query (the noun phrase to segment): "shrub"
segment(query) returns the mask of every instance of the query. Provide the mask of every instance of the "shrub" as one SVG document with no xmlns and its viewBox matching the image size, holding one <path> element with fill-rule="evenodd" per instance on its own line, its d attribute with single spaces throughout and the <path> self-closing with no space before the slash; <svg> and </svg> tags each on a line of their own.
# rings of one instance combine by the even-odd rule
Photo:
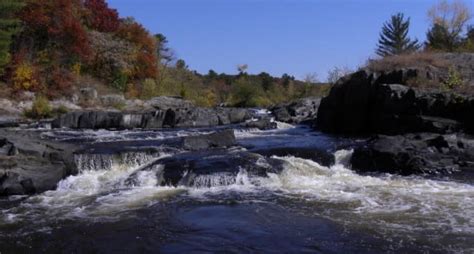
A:
<svg viewBox="0 0 474 254">
<path fill-rule="evenodd" d="M 12 81 L 14 90 L 19 91 L 31 91 L 36 90 L 39 86 L 39 82 L 36 78 L 35 70 L 31 64 L 23 63 L 22 63 L 16 67 L 13 73 Z"/>
<path fill-rule="evenodd" d="M 123 92 L 125 91 L 129 78 L 127 74 L 123 72 L 116 72 L 114 76 L 114 78 L 112 82 L 112 87 Z"/>
<path fill-rule="evenodd" d="M 145 79 L 143 83 L 142 92 L 141 97 L 144 99 L 149 99 L 153 97 L 157 96 L 158 92 L 157 86 L 155 80 L 151 79 Z"/>
<path fill-rule="evenodd" d="M 52 109 L 47 98 L 41 95 L 38 95 L 34 101 L 30 110 L 25 111 L 25 116 L 29 117 L 30 118 L 38 119 L 47 118 L 52 116 Z"/>
<path fill-rule="evenodd" d="M 405 54 L 386 57 L 379 59 L 374 60 L 370 58 L 367 63 L 367 68 L 372 71 L 390 71 L 396 69 L 412 67 L 417 67 L 421 68 L 431 66 L 442 68 L 447 68 L 450 64 L 435 53 L 427 52 L 420 52 L 422 53 Z"/>
<path fill-rule="evenodd" d="M 464 82 L 460 74 L 454 67 L 450 67 L 448 73 L 448 75 L 446 79 L 443 83 L 443 87 L 446 89 L 447 89 L 451 90 L 462 86 Z"/>
</svg>

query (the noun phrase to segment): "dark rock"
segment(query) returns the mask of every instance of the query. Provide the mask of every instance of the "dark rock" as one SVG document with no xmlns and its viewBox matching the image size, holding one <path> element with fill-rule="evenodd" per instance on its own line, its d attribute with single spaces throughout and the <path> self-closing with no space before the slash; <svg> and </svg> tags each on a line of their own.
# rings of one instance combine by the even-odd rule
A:
<svg viewBox="0 0 474 254">
<path fill-rule="evenodd" d="M 385 172 L 405 175 L 416 174 L 448 174 L 461 170 L 474 170 L 474 140 L 456 135 L 441 135 L 435 134 L 421 133 L 393 136 L 378 136 L 369 141 L 367 145 L 356 148 L 353 153 L 351 161 L 353 169 L 363 172 Z"/>
<path fill-rule="evenodd" d="M 324 166 L 330 166 L 335 163 L 335 159 L 334 154 L 325 150 L 316 149 L 312 147 L 311 148 L 297 147 L 277 147 L 273 148 L 253 150 L 251 151 L 262 155 L 267 157 L 276 156 L 282 157 L 285 156 L 292 156 L 312 160 Z"/>
<path fill-rule="evenodd" d="M 0 195 L 18 195 L 38 193 L 43 191 L 55 189 L 58 182 L 68 175 L 77 173 L 77 169 L 74 165 L 72 154 L 78 146 L 45 140 L 40 137 L 42 133 L 22 130 L 6 130 L 4 129 L 0 131 L 0 136 L 8 137 L 8 141 L 4 139 L 0 139 L 3 144 L 0 156 Z"/>
<path fill-rule="evenodd" d="M 158 181 L 160 185 L 169 185 L 176 186 L 180 185 L 189 186 L 209 187 L 217 185 L 227 185 L 236 183 L 236 177 L 239 172 L 245 172 L 251 176 L 257 176 L 266 177 L 268 173 L 279 173 L 283 168 L 284 162 L 278 159 L 266 158 L 260 155 L 252 153 L 240 151 L 234 151 L 217 150 L 213 151 L 205 151 L 184 153 L 158 160 L 142 170 L 156 170 Z M 134 184 L 136 180 L 136 173 L 126 181 L 130 184 Z"/>
<path fill-rule="evenodd" d="M 9 156 L 13 156 L 17 154 L 18 152 L 18 151 L 14 145 L 14 144 L 10 142 L 5 138 L 0 138 L 0 155 Z"/>
<path fill-rule="evenodd" d="M 188 136 L 183 138 L 183 148 L 189 150 L 199 150 L 211 148 L 220 148 L 234 146 L 236 143 L 234 132 L 231 128 L 227 130 L 219 131 L 214 133 L 196 136 Z"/>
<path fill-rule="evenodd" d="M 474 109 L 471 98 L 461 95 L 439 91 L 424 92 L 402 85 L 408 79 L 417 75 L 417 71 L 401 70 L 388 73 L 370 73 L 366 71 L 359 71 L 338 81 L 331 90 L 329 95 L 322 99 L 316 120 L 316 127 L 325 132 L 353 135 L 360 135 L 374 133 L 395 135 L 410 132 L 433 132 L 442 134 L 455 132 L 462 129 L 471 134 L 473 122 L 471 115 Z"/>
<path fill-rule="evenodd" d="M 133 113 L 134 112 L 116 112 L 98 111 L 72 112 L 64 114 L 55 119 L 52 123 L 52 128 L 92 129 L 125 129 L 142 128 L 146 129 L 165 128 L 205 127 L 216 126 L 226 124 L 244 122 L 250 118 L 250 115 L 246 109 L 225 108 L 204 108 L 194 107 L 192 108 L 182 108 L 150 111 Z"/>
<path fill-rule="evenodd" d="M 272 114 L 275 116 L 275 120 L 282 122 L 293 123 L 301 123 L 310 120 L 316 116 L 321 99 L 319 98 L 305 98 L 286 104 L 277 105 L 271 109 Z"/>
</svg>

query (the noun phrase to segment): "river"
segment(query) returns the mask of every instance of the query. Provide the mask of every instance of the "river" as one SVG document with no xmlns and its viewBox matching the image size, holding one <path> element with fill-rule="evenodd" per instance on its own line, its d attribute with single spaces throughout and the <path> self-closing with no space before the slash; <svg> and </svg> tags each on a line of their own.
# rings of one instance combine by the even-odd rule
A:
<svg viewBox="0 0 474 254">
<path fill-rule="evenodd" d="M 328 136 L 305 127 L 278 123 L 278 129 L 269 131 L 236 129 L 235 134 L 240 147 L 233 150 L 257 152 L 282 150 L 302 151 L 321 150 L 335 155 L 335 163 L 325 166 L 311 159 L 292 155 L 270 154 L 272 158 L 284 161 L 284 170 L 278 173 L 269 173 L 268 177 L 252 176 L 242 168 L 237 175 L 220 172 L 197 176 L 189 185 L 159 186 L 156 175 L 163 168 L 157 165 L 148 170 L 141 170 L 159 159 L 174 156 L 177 151 L 170 152 L 164 145 L 159 153 L 128 153 L 118 158 L 106 155 L 77 156 L 76 160 L 81 169 L 80 174 L 63 179 L 55 190 L 32 196 L 16 196 L 0 199 L 0 253 L 120 253 L 151 252 L 176 253 L 199 252 L 252 253 L 308 252 L 316 253 L 474 253 L 474 188 L 472 181 L 416 176 L 401 176 L 385 174 L 361 175 L 350 169 L 351 146 L 363 141 Z M 160 131 L 85 131 L 57 130 L 44 133 L 44 137 L 62 140 L 66 142 L 84 142 L 113 145 L 121 142 L 152 143 L 176 137 L 210 132 L 214 129 L 188 129 Z M 132 184 L 128 180 L 133 174 L 134 180 Z"/>
</svg>

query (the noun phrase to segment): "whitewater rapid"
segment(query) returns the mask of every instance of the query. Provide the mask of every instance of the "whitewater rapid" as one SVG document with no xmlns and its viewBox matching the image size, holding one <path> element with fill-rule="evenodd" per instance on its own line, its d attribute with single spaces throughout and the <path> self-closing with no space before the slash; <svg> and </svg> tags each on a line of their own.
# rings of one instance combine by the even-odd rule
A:
<svg viewBox="0 0 474 254">
<path fill-rule="evenodd" d="M 60 182 L 56 190 L 26 198 L 12 196 L 12 199 L 23 199 L 18 206 L 0 211 L 0 228 L 17 223 L 26 224 L 37 224 L 46 230 L 51 221 L 72 220 L 101 221 L 122 219 L 134 210 L 153 206 L 158 203 L 165 203 L 176 198 L 182 198 L 199 201 L 227 199 L 230 193 L 231 197 L 240 196 L 239 200 L 271 202 L 275 200 L 287 200 L 289 204 L 296 203 L 295 207 L 289 206 L 297 212 L 322 216 L 346 226 L 376 232 L 383 235 L 396 235 L 401 236 L 417 233 L 427 235 L 435 241 L 443 241 L 445 235 L 471 239 L 474 235 L 474 186 L 454 181 L 430 179 L 417 176 L 410 177 L 393 175 L 360 175 L 350 169 L 349 162 L 352 150 L 340 150 L 335 153 L 335 164 L 327 168 L 311 160 L 290 156 L 272 157 L 284 161 L 284 170 L 279 173 L 269 173 L 268 177 L 251 176 L 243 169 L 236 175 L 229 173 L 218 173 L 197 176 L 189 186 L 158 186 L 157 174 L 163 169 L 162 165 L 153 165 L 157 160 L 172 155 L 163 153 L 127 153 L 120 156 L 78 155 L 76 160 L 81 172 L 74 176 L 70 176 Z M 236 131 L 237 138 L 244 139 L 264 135 L 277 135 L 278 130 L 261 133 L 261 131 Z M 136 177 L 133 184 L 126 181 L 133 173 Z M 153 164 L 151 170 L 140 170 Z M 265 164 L 265 159 L 257 162 Z"/>
</svg>

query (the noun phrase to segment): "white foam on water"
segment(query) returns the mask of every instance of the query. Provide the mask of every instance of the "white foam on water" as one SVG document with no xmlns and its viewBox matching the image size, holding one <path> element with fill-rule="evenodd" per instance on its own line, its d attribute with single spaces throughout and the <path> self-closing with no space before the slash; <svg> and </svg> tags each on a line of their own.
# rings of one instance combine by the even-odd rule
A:
<svg viewBox="0 0 474 254">
<path fill-rule="evenodd" d="M 356 223 L 378 224 L 382 227 L 388 227 L 406 230 L 421 230 L 430 229 L 472 234 L 474 233 L 474 186 L 466 184 L 449 181 L 431 180 L 420 177 L 406 177 L 390 175 L 377 177 L 359 175 L 343 165 L 350 159 L 351 151 L 337 151 L 336 156 L 336 165 L 329 167 L 325 167 L 313 161 L 294 157 L 274 157 L 283 160 L 287 163 L 285 170 L 280 174 L 271 175 L 268 179 L 262 181 L 262 185 L 270 189 L 282 191 L 288 195 L 314 201 L 318 203 L 330 203 L 342 211 L 347 213 L 341 220 L 360 220 Z M 353 214 L 352 218 L 347 214 Z"/>
<path fill-rule="evenodd" d="M 248 138 L 266 136 L 285 136 L 285 134 L 281 132 L 290 129 L 296 128 L 297 126 L 282 122 L 276 121 L 277 125 L 277 129 L 269 130 L 261 130 L 257 128 L 252 128 L 234 129 L 234 133 L 237 139 L 238 138 Z"/>
</svg>

